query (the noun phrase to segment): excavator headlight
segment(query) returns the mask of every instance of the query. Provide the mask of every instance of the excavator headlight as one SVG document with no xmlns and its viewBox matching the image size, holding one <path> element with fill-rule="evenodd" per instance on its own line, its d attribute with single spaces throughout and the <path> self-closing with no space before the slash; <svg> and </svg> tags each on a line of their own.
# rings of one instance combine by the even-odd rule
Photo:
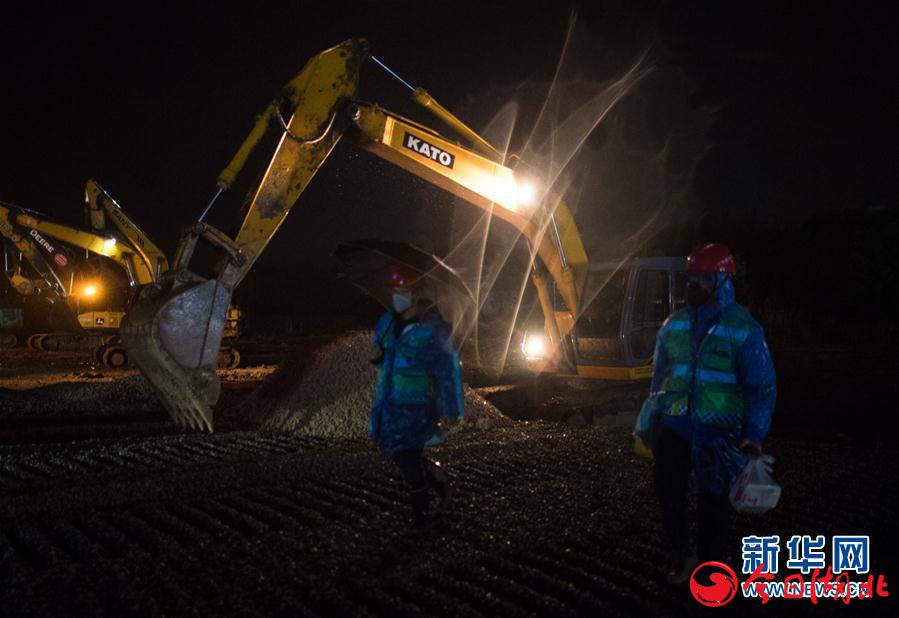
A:
<svg viewBox="0 0 899 618">
<path fill-rule="evenodd" d="M 521 181 L 517 187 L 517 204 L 525 206 L 533 206 L 537 200 L 537 190 L 534 184 L 526 181 Z"/>
<path fill-rule="evenodd" d="M 102 245 L 102 249 L 104 253 L 110 253 L 114 251 L 116 247 L 117 241 L 115 237 L 111 237 L 104 240 Z"/>
<path fill-rule="evenodd" d="M 101 288 L 96 284 L 91 283 L 85 285 L 81 290 L 81 295 L 88 298 L 95 298 L 98 294 Z"/>
<path fill-rule="evenodd" d="M 522 346 L 522 351 L 526 358 L 539 359 L 543 359 L 547 357 L 549 347 L 545 335 L 529 333 L 524 338 Z"/>
<path fill-rule="evenodd" d="M 494 181 L 493 190 L 496 201 L 511 211 L 516 212 L 523 208 L 530 209 L 536 204 L 539 198 L 537 187 L 534 183 L 527 180 L 515 178 L 511 176 L 507 176 Z"/>
</svg>

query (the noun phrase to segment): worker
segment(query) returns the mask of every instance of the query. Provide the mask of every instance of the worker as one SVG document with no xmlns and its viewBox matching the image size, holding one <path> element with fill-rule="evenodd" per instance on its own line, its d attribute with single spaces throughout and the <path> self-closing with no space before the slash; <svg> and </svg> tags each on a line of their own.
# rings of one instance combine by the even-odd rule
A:
<svg viewBox="0 0 899 618">
<path fill-rule="evenodd" d="M 750 457 L 759 457 L 771 423 L 776 394 L 775 372 L 762 328 L 735 300 L 734 284 L 735 264 L 731 251 L 723 244 L 707 244 L 697 247 L 687 258 L 686 306 L 669 317 L 658 333 L 654 354 L 650 396 L 640 416 L 652 415 L 653 422 L 638 421 L 637 437 L 649 442 L 654 462 L 654 482 L 665 535 L 670 545 L 671 557 L 667 579 L 672 585 L 686 582 L 696 564 L 724 559 L 730 520 L 729 489 Z M 690 548 L 687 497 L 691 469 L 695 477 L 697 493 L 697 541 L 695 551 Z"/>
<path fill-rule="evenodd" d="M 374 337 L 380 356 L 373 361 L 379 368 L 371 417 L 371 438 L 382 454 L 396 463 L 409 489 L 415 527 L 423 527 L 435 522 L 448 509 L 453 487 L 441 463 L 426 458 L 423 453 L 426 447 L 442 443 L 444 438 L 439 422 L 443 420 L 445 425 L 455 423 L 463 417 L 463 398 L 459 357 L 453 343 L 452 330 L 418 285 L 419 273 L 401 264 L 391 269 L 389 286 L 392 291 L 393 310 L 379 318 Z M 437 502 L 433 513 L 430 507 L 430 490 L 436 491 Z"/>
</svg>

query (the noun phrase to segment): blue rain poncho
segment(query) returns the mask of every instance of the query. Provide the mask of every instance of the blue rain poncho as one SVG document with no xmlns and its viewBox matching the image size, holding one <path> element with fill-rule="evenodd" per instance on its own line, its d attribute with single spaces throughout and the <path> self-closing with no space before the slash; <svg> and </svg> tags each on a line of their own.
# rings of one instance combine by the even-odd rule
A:
<svg viewBox="0 0 899 618">
<path fill-rule="evenodd" d="M 461 419 L 463 415 L 463 397 L 460 362 L 454 346 L 451 329 L 436 310 L 428 310 L 419 321 L 402 325 L 396 313 L 387 313 L 378 320 L 373 342 L 383 353 L 375 388 L 374 402 L 371 413 L 370 434 L 373 442 L 386 457 L 399 451 L 420 449 L 443 442 L 443 434 L 438 424 L 441 418 Z"/>
<path fill-rule="evenodd" d="M 715 427 L 702 423 L 694 412 L 695 398 L 691 396 L 685 414 L 677 415 L 663 413 L 665 398 L 664 385 L 674 369 L 668 354 L 667 338 L 671 337 L 672 319 L 667 320 L 658 333 L 653 361 L 654 367 L 649 398 L 641 411 L 637 429 L 638 435 L 652 424 L 647 419 L 658 416 L 658 421 L 682 437 L 692 442 L 693 467 L 699 490 L 705 493 L 725 494 L 733 481 L 745 465 L 746 460 L 738 448 L 744 439 L 761 444 L 770 428 L 776 396 L 776 384 L 774 368 L 761 326 L 751 319 L 748 335 L 739 350 L 734 372 L 743 397 L 743 412 L 738 426 L 729 428 Z M 695 308 L 689 307 L 684 309 L 689 315 L 693 348 L 697 350 L 701 342 L 720 321 L 723 313 L 735 303 L 735 291 L 730 277 L 720 272 L 717 276 L 716 303 Z M 695 352 L 691 371 L 695 371 Z"/>
</svg>

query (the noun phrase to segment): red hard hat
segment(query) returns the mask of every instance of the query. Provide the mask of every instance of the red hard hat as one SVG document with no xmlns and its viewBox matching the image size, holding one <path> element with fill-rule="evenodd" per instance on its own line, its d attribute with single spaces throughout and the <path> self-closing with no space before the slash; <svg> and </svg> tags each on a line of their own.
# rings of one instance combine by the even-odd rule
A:
<svg viewBox="0 0 899 618">
<path fill-rule="evenodd" d="M 710 243 L 696 247 L 687 258 L 687 272 L 691 274 L 702 273 L 712 273 L 721 272 L 733 275 L 736 271 L 734 257 L 728 247 L 722 244 Z"/>
<path fill-rule="evenodd" d="M 391 267 L 389 275 L 389 280 L 388 284 L 390 288 L 396 289 L 408 287 L 416 281 L 420 277 L 420 273 L 405 264 L 400 263 L 394 263 Z"/>
</svg>

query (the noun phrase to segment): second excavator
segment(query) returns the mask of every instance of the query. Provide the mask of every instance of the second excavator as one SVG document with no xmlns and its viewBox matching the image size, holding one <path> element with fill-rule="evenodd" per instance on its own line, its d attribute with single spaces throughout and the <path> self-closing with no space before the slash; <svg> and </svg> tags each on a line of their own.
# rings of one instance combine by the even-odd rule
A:
<svg viewBox="0 0 899 618">
<path fill-rule="evenodd" d="M 53 220 L 41 213 L 10 204 L 0 203 L 0 240 L 3 244 L 4 273 L 13 289 L 23 296 L 42 297 L 48 306 L 50 332 L 31 333 L 28 339 L 29 349 L 41 351 L 57 351 L 92 350 L 97 361 L 109 367 L 123 367 L 129 360 L 118 336 L 118 330 L 126 308 L 141 287 L 156 281 L 160 274 L 168 269 L 168 262 L 163 253 L 95 180 L 88 180 L 85 190 L 85 207 L 90 230 Z M 236 366 L 240 357 L 235 349 L 226 346 L 219 358 L 219 366 Z M 237 308 L 229 308 L 227 337 L 236 337 Z"/>
</svg>

